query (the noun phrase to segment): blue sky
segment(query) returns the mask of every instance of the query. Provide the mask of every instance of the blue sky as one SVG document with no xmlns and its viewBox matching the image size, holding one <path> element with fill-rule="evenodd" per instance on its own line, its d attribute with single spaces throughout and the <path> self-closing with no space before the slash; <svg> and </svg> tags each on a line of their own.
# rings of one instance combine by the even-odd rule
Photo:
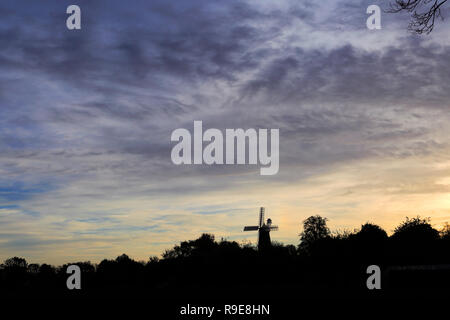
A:
<svg viewBox="0 0 450 320">
<path fill-rule="evenodd" d="M 448 18 L 439 22 L 431 36 L 415 36 L 406 31 L 409 15 L 382 13 L 382 30 L 371 31 L 366 28 L 366 9 L 371 3 L 386 7 L 388 1 L 235 1 L 151 1 L 76 1 L 82 12 L 82 30 L 70 31 L 65 26 L 67 1 L 1 1 L 0 9 L 0 260 L 16 255 L 38 262 L 62 263 L 75 260 L 97 261 L 124 253 L 143 261 L 183 240 L 192 239 L 207 231 L 232 240 L 256 242 L 256 235 L 242 233 L 242 226 L 256 223 L 259 206 L 266 206 L 268 214 L 281 229 L 272 236 L 279 241 L 297 244 L 302 220 L 315 213 L 329 218 L 332 229 L 355 229 L 368 220 L 380 224 L 389 232 L 407 215 L 431 216 L 437 228 L 450 219 L 449 206 L 450 164 L 448 134 L 450 82 L 450 42 Z M 170 157 L 170 133 L 177 128 L 192 129 L 194 120 L 202 120 L 205 128 L 280 128 L 280 172 L 275 176 L 260 176 L 258 166 L 173 166 Z"/>
</svg>

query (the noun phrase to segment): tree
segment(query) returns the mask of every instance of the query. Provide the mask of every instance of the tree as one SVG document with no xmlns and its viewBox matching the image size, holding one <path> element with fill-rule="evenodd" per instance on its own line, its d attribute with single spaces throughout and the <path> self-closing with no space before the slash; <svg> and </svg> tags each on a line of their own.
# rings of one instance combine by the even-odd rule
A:
<svg viewBox="0 0 450 320">
<path fill-rule="evenodd" d="M 10 258 L 4 261 L 4 267 L 10 269 L 26 269 L 28 265 L 27 261 L 23 258 L 15 257 L 11 258 Z"/>
<path fill-rule="evenodd" d="M 300 234 L 300 239 L 299 250 L 309 252 L 313 244 L 322 239 L 329 238 L 330 236 L 330 231 L 326 224 L 328 218 L 323 218 L 318 215 L 312 216 L 303 221 L 303 230 Z"/>
<path fill-rule="evenodd" d="M 159 258 L 156 256 L 150 256 L 149 259 L 150 260 L 146 263 L 149 264 L 157 264 L 159 262 Z"/>
<path fill-rule="evenodd" d="M 387 232 L 377 225 L 370 223 L 364 223 L 366 224 L 362 225 L 360 231 L 354 236 L 359 240 L 361 240 L 365 242 L 373 242 L 382 241 L 388 238 Z"/>
<path fill-rule="evenodd" d="M 414 243 L 415 242 L 426 241 L 430 241 L 434 240 L 439 239 L 439 232 L 431 226 L 430 222 L 430 218 L 425 218 L 423 219 L 418 216 L 410 219 L 407 216 L 405 221 L 400 224 L 394 231 L 391 239 Z"/>
<path fill-rule="evenodd" d="M 56 270 L 53 266 L 43 263 L 39 268 L 39 273 L 44 274 L 50 275 L 55 273 L 56 271 Z"/>
<path fill-rule="evenodd" d="M 117 257 L 116 260 L 117 263 L 127 264 L 131 263 L 132 260 L 129 257 L 129 256 L 124 253 L 123 254 Z"/>
<path fill-rule="evenodd" d="M 440 231 L 440 235 L 442 239 L 450 239 L 450 223 L 449 225 L 447 221 L 444 226 Z"/>
<path fill-rule="evenodd" d="M 396 13 L 401 11 L 405 11 L 411 14 L 411 21 L 408 28 L 409 30 L 418 34 L 422 34 L 424 33 L 428 34 L 432 32 L 434 28 L 435 24 L 436 18 L 444 19 L 441 13 L 442 6 L 449 0 L 395 0 L 394 3 L 391 3 L 390 8 L 387 12 Z"/>
<path fill-rule="evenodd" d="M 215 241 L 214 235 L 204 233 L 201 237 L 195 240 L 185 241 L 181 242 L 180 245 L 175 246 L 173 249 L 167 250 L 162 254 L 163 259 L 180 258 L 184 258 L 196 255 L 196 256 L 200 255 L 204 255 L 208 253 L 218 245 Z"/>
<path fill-rule="evenodd" d="M 28 271 L 33 274 L 37 274 L 39 272 L 40 266 L 41 265 L 33 263 L 28 265 Z"/>
<path fill-rule="evenodd" d="M 216 245 L 215 239 L 214 235 L 205 233 L 201 235 L 201 237 L 193 241 L 192 244 L 195 249 L 202 251 L 208 251 L 215 247 Z"/>
</svg>

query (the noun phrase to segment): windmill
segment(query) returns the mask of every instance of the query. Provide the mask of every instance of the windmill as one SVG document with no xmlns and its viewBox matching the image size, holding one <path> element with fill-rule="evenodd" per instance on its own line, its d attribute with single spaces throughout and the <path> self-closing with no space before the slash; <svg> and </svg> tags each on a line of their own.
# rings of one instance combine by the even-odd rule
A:
<svg viewBox="0 0 450 320">
<path fill-rule="evenodd" d="M 263 250 L 271 246 L 270 233 L 270 231 L 276 231 L 278 230 L 278 226 L 272 226 L 272 222 L 271 218 L 267 219 L 267 223 L 264 223 L 265 208 L 261 207 L 260 209 L 259 220 L 259 225 L 257 226 L 246 226 L 244 227 L 244 231 L 258 231 L 258 250 Z"/>
</svg>

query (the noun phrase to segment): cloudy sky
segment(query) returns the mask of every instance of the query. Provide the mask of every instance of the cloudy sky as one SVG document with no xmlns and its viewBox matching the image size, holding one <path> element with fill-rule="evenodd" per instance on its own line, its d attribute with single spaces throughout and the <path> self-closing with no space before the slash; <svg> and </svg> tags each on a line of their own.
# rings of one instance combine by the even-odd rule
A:
<svg viewBox="0 0 450 320">
<path fill-rule="evenodd" d="M 317 1 L 289 0 L 79 1 L 82 13 L 82 30 L 71 31 L 66 28 L 66 9 L 73 1 L 2 1 L 0 8 L 0 260 L 17 255 L 34 262 L 62 263 L 87 259 L 95 262 L 124 253 L 144 261 L 183 240 L 194 239 L 204 232 L 237 241 L 256 241 L 256 233 L 242 233 L 242 226 L 256 224 L 259 206 L 266 206 L 267 213 L 280 228 L 271 238 L 286 243 L 297 244 L 302 220 L 315 213 L 327 217 L 332 230 L 352 230 L 369 221 L 380 225 L 390 233 L 406 216 L 429 216 L 437 229 L 450 219 L 450 32 L 450 19 L 440 21 L 431 35 L 416 36 L 407 32 L 408 14 L 382 14 L 382 30 L 366 29 L 366 8 L 373 3 L 385 8 L 388 0 L 329 0 Z M 171 160 L 171 132 L 177 128 L 193 129 L 193 120 L 202 120 L 204 128 L 280 128 L 280 170 L 276 176 L 260 176 L 258 166 L 175 166 Z M 449 8 L 443 14 L 450 18 Z"/>
</svg>

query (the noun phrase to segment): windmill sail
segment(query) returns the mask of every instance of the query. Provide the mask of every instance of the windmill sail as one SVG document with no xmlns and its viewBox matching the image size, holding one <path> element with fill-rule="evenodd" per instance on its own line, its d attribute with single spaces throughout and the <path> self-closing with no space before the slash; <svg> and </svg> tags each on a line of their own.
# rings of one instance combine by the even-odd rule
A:
<svg viewBox="0 0 450 320">
<path fill-rule="evenodd" d="M 259 225 L 259 227 L 262 227 L 264 223 L 264 218 L 265 210 L 262 206 L 260 209 Z"/>
</svg>

